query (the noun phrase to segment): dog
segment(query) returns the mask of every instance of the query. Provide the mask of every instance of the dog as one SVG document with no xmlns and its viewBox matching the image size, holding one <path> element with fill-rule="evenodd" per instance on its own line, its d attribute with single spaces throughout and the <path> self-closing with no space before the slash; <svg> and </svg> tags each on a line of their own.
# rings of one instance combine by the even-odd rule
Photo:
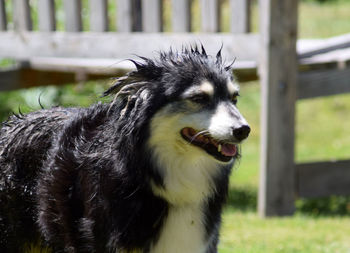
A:
<svg viewBox="0 0 350 253">
<path fill-rule="evenodd" d="M 137 60 L 131 60 L 135 65 L 135 70 L 116 80 L 103 95 L 111 97 L 110 102 L 94 104 L 88 108 L 65 108 L 57 107 L 41 110 L 24 115 L 13 115 L 3 125 L 0 131 L 0 252 L 70 252 L 157 253 L 216 253 L 223 205 L 228 193 L 229 176 L 234 163 L 239 157 L 240 143 L 248 137 L 250 130 L 248 123 L 239 111 L 236 104 L 239 94 L 239 87 L 232 74 L 232 64 L 227 64 L 222 60 L 221 48 L 215 57 L 208 55 L 203 47 L 192 46 L 176 51 L 160 52 L 158 57 L 153 59 L 141 57 Z"/>
</svg>

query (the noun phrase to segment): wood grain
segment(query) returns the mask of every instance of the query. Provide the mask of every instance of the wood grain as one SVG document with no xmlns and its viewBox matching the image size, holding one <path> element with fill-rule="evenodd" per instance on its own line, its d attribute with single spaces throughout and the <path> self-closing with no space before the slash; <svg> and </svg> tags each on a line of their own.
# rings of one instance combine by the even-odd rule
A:
<svg viewBox="0 0 350 253">
<path fill-rule="evenodd" d="M 54 1 L 55 0 L 38 0 L 38 10 L 39 26 L 39 30 L 44 32 L 48 32 L 56 30 L 56 29 L 55 6 Z"/>
<path fill-rule="evenodd" d="M 251 7 L 251 1 L 249 0 L 230 0 L 230 11 L 231 9 L 230 18 L 230 31 L 233 33 L 246 33 L 250 32 Z"/>
<path fill-rule="evenodd" d="M 350 160 L 344 160 L 342 161 L 329 161 L 325 162 L 305 163 L 296 165 L 296 177 L 297 187 L 296 191 L 299 197 L 309 198 L 322 197 L 326 197 L 334 195 L 350 195 Z"/>
<path fill-rule="evenodd" d="M 89 13 L 90 21 L 90 31 L 97 32 L 101 32 L 108 31 L 108 6 L 107 0 L 89 0 L 89 4 L 90 14 Z"/>
<path fill-rule="evenodd" d="M 259 72 L 261 80 L 261 97 L 262 101 L 261 118 L 261 144 L 260 177 L 258 208 L 259 213 L 261 217 L 272 216 L 292 215 L 294 211 L 294 182 L 295 178 L 294 173 L 294 121 L 296 93 L 297 73 L 296 46 L 297 24 L 297 13 L 298 1 L 291 0 L 287 1 L 260 0 L 261 25 L 260 32 L 261 38 L 260 61 Z"/>
</svg>

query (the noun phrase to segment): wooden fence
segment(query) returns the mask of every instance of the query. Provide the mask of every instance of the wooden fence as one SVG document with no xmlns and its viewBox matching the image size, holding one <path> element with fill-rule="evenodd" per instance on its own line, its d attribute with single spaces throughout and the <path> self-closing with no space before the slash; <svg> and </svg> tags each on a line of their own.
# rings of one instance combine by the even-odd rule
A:
<svg viewBox="0 0 350 253">
<path fill-rule="evenodd" d="M 345 161 L 323 162 L 296 164 L 294 160 L 295 122 L 295 107 L 297 99 L 301 99 L 338 94 L 350 91 L 350 56 L 349 52 L 350 46 L 350 36 L 346 35 L 324 41 L 306 50 L 299 50 L 297 58 L 296 47 L 298 1 L 284 1 L 260 0 L 261 32 L 262 55 L 259 70 L 262 88 L 261 139 L 261 155 L 259 200 L 258 209 L 261 216 L 288 215 L 293 214 L 295 207 L 295 199 L 299 197 L 317 197 L 341 194 L 350 195 L 350 160 Z"/>
<path fill-rule="evenodd" d="M 223 52 L 230 61 L 236 57 L 241 60 L 236 64 L 236 73 L 242 81 L 256 79 L 256 66 L 258 51 L 258 36 L 254 34 L 246 34 L 249 30 L 250 2 L 246 0 L 233 0 L 227 3 L 232 12 L 231 19 L 231 33 L 221 34 L 216 33 L 222 29 L 220 21 L 221 17 L 222 1 L 216 0 L 197 0 L 201 13 L 200 33 L 192 33 L 193 11 L 193 1 L 187 0 L 116 0 L 112 1 L 102 0 L 63 0 L 63 6 L 58 6 L 54 0 L 13 0 L 12 4 L 9 9 L 10 1 L 0 0 L 0 58 L 11 58 L 20 61 L 21 65 L 17 68 L 0 73 L 2 77 L 1 90 L 28 87 L 37 85 L 58 84 L 76 80 L 82 80 L 119 75 L 131 69 L 133 65 L 121 60 L 138 55 L 148 56 L 152 57 L 156 51 L 163 49 L 167 50 L 171 47 L 180 48 L 185 44 L 190 44 L 202 42 L 210 52 L 217 51 L 221 44 L 225 45 Z M 163 15 L 164 3 L 171 6 L 172 25 L 169 32 L 163 34 L 164 20 Z M 61 19 L 56 18 L 64 13 L 63 28 Z M 115 8 L 108 9 L 108 4 L 116 4 Z M 37 16 L 37 25 L 33 26 L 33 20 Z M 83 29 L 83 23 L 88 23 L 87 28 Z M 61 25 L 58 31 L 58 19 Z M 88 15 L 88 21 L 85 20 Z"/>
<path fill-rule="evenodd" d="M 297 100 L 318 96 L 350 92 L 350 77 L 349 58 L 344 56 L 350 46 L 350 37 L 346 36 L 322 41 L 312 41 L 311 45 L 306 41 L 297 41 L 297 20 L 298 0 L 277 1 L 271 0 L 259 0 L 260 26 L 260 34 L 248 33 L 250 29 L 250 0 L 197 0 L 200 10 L 200 32 L 193 33 L 193 0 L 114 0 L 116 13 L 111 13 L 108 0 L 64 0 L 62 8 L 53 0 L 13 0 L 10 7 L 10 1 L 0 0 L 0 58 L 11 58 L 19 63 L 14 67 L 0 70 L 0 90 L 30 87 L 37 85 L 57 84 L 118 75 L 130 70 L 132 66 L 126 62 L 117 59 L 127 59 L 134 55 L 153 56 L 155 51 L 171 47 L 180 48 L 184 44 L 203 42 L 209 52 L 213 53 L 224 43 L 223 54 L 230 60 L 237 58 L 234 71 L 240 81 L 257 79 L 257 66 L 262 85 L 261 150 L 261 170 L 258 212 L 263 216 L 293 214 L 295 197 L 311 197 L 335 194 L 350 194 L 350 161 L 295 164 L 294 159 L 295 104 Z M 223 2 L 230 11 L 230 32 L 221 33 L 221 11 Z M 172 25 L 169 32 L 164 33 L 164 4 L 170 4 L 171 8 Z M 64 13 L 64 29 L 57 31 L 57 16 Z M 88 9 L 89 29 L 83 29 L 84 22 L 82 11 Z M 38 25 L 33 26 L 33 16 L 38 18 Z M 342 57 L 335 53 L 340 50 Z M 116 27 L 115 31 L 110 28 Z"/>
</svg>

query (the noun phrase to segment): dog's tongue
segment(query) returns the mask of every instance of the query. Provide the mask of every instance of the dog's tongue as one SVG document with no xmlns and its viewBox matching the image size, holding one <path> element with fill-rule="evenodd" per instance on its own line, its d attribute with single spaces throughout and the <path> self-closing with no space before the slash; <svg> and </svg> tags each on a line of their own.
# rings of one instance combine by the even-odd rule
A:
<svg viewBox="0 0 350 253">
<path fill-rule="evenodd" d="M 224 156 L 228 156 L 230 157 L 235 155 L 237 151 L 237 149 L 235 145 L 231 144 L 223 144 L 221 148 L 221 154 L 226 155 Z"/>
</svg>

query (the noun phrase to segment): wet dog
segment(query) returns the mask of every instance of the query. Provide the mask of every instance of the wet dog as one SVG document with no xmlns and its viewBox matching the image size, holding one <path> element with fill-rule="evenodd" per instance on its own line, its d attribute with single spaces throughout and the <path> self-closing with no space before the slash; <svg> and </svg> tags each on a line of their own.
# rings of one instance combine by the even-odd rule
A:
<svg viewBox="0 0 350 253">
<path fill-rule="evenodd" d="M 232 74 L 231 65 L 226 66 L 221 57 L 221 49 L 215 57 L 208 55 L 203 48 L 195 47 L 161 53 L 157 59 L 142 58 L 134 63 L 137 69 L 117 80 L 105 94 L 113 98 L 110 103 L 99 103 L 87 108 L 54 108 L 11 117 L 3 126 L 0 132 L 0 252 L 22 252 L 35 250 L 34 244 L 38 244 L 42 252 L 110 252 L 127 253 L 131 252 L 154 253 L 217 253 L 222 206 L 227 195 L 229 176 L 233 165 L 238 156 L 238 145 L 249 136 L 250 128 L 236 106 L 240 90 Z"/>
</svg>

